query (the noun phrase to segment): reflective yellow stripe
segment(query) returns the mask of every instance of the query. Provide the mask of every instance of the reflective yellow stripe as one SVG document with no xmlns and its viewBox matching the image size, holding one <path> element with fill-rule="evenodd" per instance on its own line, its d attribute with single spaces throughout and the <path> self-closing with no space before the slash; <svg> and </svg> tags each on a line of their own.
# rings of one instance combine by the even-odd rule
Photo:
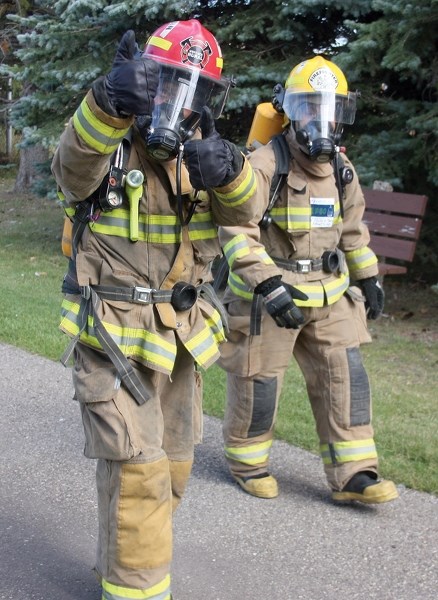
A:
<svg viewBox="0 0 438 600">
<path fill-rule="evenodd" d="M 231 269 L 236 259 L 244 257 L 250 254 L 250 248 L 248 240 L 244 234 L 239 234 L 226 243 L 223 249 L 226 258 L 229 266 Z"/>
<path fill-rule="evenodd" d="M 140 328 L 124 327 L 102 321 L 103 325 L 125 356 L 141 359 L 170 373 L 173 368 L 176 356 L 176 344 L 169 342 L 157 334 Z M 207 368 L 218 355 L 218 345 L 226 340 L 225 334 L 219 312 L 214 309 L 212 315 L 204 320 L 205 325 L 199 333 L 183 343 L 200 367 Z M 61 307 L 61 317 L 60 328 L 73 337 L 79 333 L 79 327 L 77 317 L 80 307 L 79 303 L 63 299 Z M 95 333 L 93 316 L 88 316 L 86 329 L 80 334 L 80 340 L 91 347 L 98 349 L 102 348 Z"/>
<path fill-rule="evenodd" d="M 326 283 L 322 282 L 327 299 L 327 304 L 330 305 L 338 301 L 349 287 L 349 276 L 345 274 L 341 274 L 340 276 Z M 299 301 L 296 301 L 297 305 L 299 305 Z"/>
<path fill-rule="evenodd" d="M 173 43 L 169 40 L 158 36 L 152 36 L 148 39 L 147 43 L 148 45 L 155 46 L 162 49 L 167 51 L 171 48 L 172 44 Z"/>
<path fill-rule="evenodd" d="M 200 366 L 205 366 L 209 364 L 216 355 L 218 355 L 218 346 L 214 337 L 209 327 L 206 327 L 184 345 Z"/>
<path fill-rule="evenodd" d="M 91 110 L 85 98 L 75 113 L 73 119 L 75 129 L 79 136 L 88 146 L 102 154 L 112 154 L 121 142 L 125 134 L 128 132 L 129 128 L 118 129 L 104 123 L 97 118 Z"/>
<path fill-rule="evenodd" d="M 67 216 L 71 217 L 70 218 L 74 217 L 74 216 L 76 209 L 75 207 L 70 207 L 67 205 L 65 196 L 61 190 L 57 190 L 57 195 L 61 205 L 65 212 Z"/>
<path fill-rule="evenodd" d="M 229 271 L 228 284 L 233 293 L 237 296 L 247 300 L 251 301 L 253 297 L 252 289 L 247 286 L 240 277 L 236 275 L 233 271 Z"/>
<path fill-rule="evenodd" d="M 142 359 L 170 373 L 172 371 L 176 355 L 176 345 L 169 342 L 158 335 L 143 329 L 119 326 L 102 321 L 103 325 L 125 355 Z M 79 312 L 79 304 L 65 299 L 62 302 L 60 328 L 72 336 L 78 335 L 79 327 L 76 318 Z M 101 346 L 95 334 L 93 317 L 89 315 L 86 329 L 80 336 L 81 341 L 95 348 L 101 349 Z"/>
<path fill-rule="evenodd" d="M 374 441 L 373 439 L 364 439 L 366 440 L 361 440 L 338 442 L 327 444 L 321 444 L 320 447 L 321 456 L 324 464 L 335 464 L 348 462 L 365 460 L 371 458 L 377 458 L 377 453 Z"/>
<path fill-rule="evenodd" d="M 243 447 L 232 447 L 226 446 L 224 450 L 227 458 L 243 463 L 243 464 L 254 465 L 267 461 L 269 459 L 269 455 L 272 444 L 272 440 Z"/>
<path fill-rule="evenodd" d="M 270 211 L 270 215 L 278 226 L 283 230 L 288 230 L 292 231 L 297 230 L 311 230 L 311 206 L 303 207 L 287 206 L 285 207 L 275 207 Z M 334 212 L 333 225 L 337 225 L 341 221 L 340 212 L 340 207 L 339 202 L 336 202 L 334 206 Z"/>
<path fill-rule="evenodd" d="M 376 265 L 378 261 L 376 256 L 372 250 L 366 246 L 365 247 L 352 251 L 346 252 L 345 254 L 349 270 L 353 273 L 361 269 Z"/>
<path fill-rule="evenodd" d="M 297 306 L 306 307 L 321 307 L 326 304 L 330 305 L 339 300 L 348 288 L 350 280 L 348 275 L 342 274 L 338 277 L 331 278 L 327 281 L 318 282 L 311 282 L 303 284 L 294 284 L 294 287 L 307 295 L 309 299 L 304 301 L 296 299 L 294 301 Z M 252 290 L 244 283 L 242 279 L 230 270 L 228 281 L 228 285 L 234 294 L 246 300 L 252 300 L 253 296 Z"/>
<path fill-rule="evenodd" d="M 212 316 L 205 319 L 206 323 L 210 329 L 216 343 L 219 344 L 226 340 L 224 328 L 221 317 L 218 311 L 214 310 Z"/>
<path fill-rule="evenodd" d="M 218 237 L 217 228 L 213 221 L 212 213 L 209 211 L 204 213 L 194 214 L 192 217 L 189 224 L 189 236 L 191 241 L 197 240 L 214 239 Z"/>
<path fill-rule="evenodd" d="M 224 193 L 219 193 L 216 189 L 214 192 L 218 200 L 223 204 L 234 207 L 245 203 L 256 191 L 256 180 L 254 172 L 251 166 L 248 163 L 248 171 L 242 182 L 232 191 Z"/>
<path fill-rule="evenodd" d="M 115 585 L 102 578 L 103 600 L 125 600 L 170 600 L 171 596 L 170 583 L 170 575 L 167 575 L 161 582 L 147 589 L 140 589 L 126 588 L 122 586 Z"/>
<path fill-rule="evenodd" d="M 173 244 L 180 243 L 181 239 L 181 229 L 178 217 L 174 215 L 163 215 L 139 214 L 138 233 L 139 241 L 161 244 Z M 89 227 L 94 233 L 120 237 L 129 238 L 129 211 L 125 209 L 116 209 L 107 213 L 101 213 L 99 217 L 96 221 L 90 222 Z M 213 224 L 211 218 L 211 212 L 206 213 L 196 214 L 192 217 L 189 226 L 189 236 L 191 241 L 213 239 L 217 238 L 217 229 Z"/>
<path fill-rule="evenodd" d="M 260 257 L 263 263 L 267 265 L 274 265 L 275 263 L 272 259 L 268 254 L 263 246 L 261 247 L 257 247 L 253 249 L 253 253 Z"/>
</svg>

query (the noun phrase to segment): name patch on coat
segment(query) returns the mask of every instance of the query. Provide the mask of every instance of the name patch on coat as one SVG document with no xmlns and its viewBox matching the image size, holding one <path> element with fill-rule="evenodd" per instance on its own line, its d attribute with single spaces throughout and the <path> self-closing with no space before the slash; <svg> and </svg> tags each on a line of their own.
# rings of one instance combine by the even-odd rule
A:
<svg viewBox="0 0 438 600">
<path fill-rule="evenodd" d="M 311 211 L 311 228 L 331 227 L 333 226 L 334 216 L 334 207 L 335 203 L 334 198 L 316 198 L 310 197 Z"/>
</svg>

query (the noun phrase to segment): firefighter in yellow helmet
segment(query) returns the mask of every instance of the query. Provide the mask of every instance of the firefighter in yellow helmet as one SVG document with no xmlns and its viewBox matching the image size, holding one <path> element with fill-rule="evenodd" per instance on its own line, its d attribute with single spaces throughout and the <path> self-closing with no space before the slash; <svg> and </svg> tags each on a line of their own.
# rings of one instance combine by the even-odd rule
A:
<svg viewBox="0 0 438 600">
<path fill-rule="evenodd" d="M 339 145 L 343 126 L 354 122 L 357 94 L 349 92 L 345 76 L 335 64 L 320 55 L 302 62 L 291 71 L 284 88 L 278 84 L 274 89 L 273 105 L 285 115 L 284 131 L 269 143 L 254 150 L 248 157 L 258 180 L 253 199 L 257 206 L 257 215 L 245 226 L 220 227 L 219 236 L 229 267 L 228 282 L 224 297 L 230 331 L 221 352 L 220 365 L 227 371 L 227 400 L 223 429 L 226 457 L 232 476 L 247 493 L 263 498 L 275 498 L 278 493 L 278 483 L 268 469 L 279 399 L 285 373 L 293 355 L 304 376 L 320 443 L 320 452 L 333 500 L 380 503 L 395 499 L 398 494 L 393 482 L 379 479 L 377 453 L 373 437 L 369 380 L 360 355 L 360 344 L 371 341 L 365 319 L 377 319 L 383 310 L 384 294 L 378 278 L 377 258 L 369 247 L 369 233 L 363 222 L 364 198 L 353 166 Z M 283 186 L 275 183 L 276 149 L 279 145 L 287 156 Z M 293 402 L 294 389 L 288 392 Z"/>
<path fill-rule="evenodd" d="M 99 528 L 96 569 L 105 600 L 167 600 L 171 599 L 172 514 L 183 494 L 191 470 L 194 444 L 200 441 L 201 381 L 197 366 L 205 369 L 219 357 L 219 346 L 224 340 L 224 311 L 211 286 L 211 262 L 220 252 L 216 225 L 252 219 L 250 199 L 256 182 L 252 169 L 238 148 L 217 134 L 214 123 L 224 107 L 231 81 L 222 76 L 223 59 L 217 39 L 196 20 L 167 22 L 150 36 L 143 51 L 138 48 L 133 31 L 126 32 L 121 40 L 110 72 L 95 81 L 62 135 L 51 166 L 63 204 L 73 223 L 73 251 L 64 281 L 61 328 L 72 340 L 63 361 L 74 351 L 73 384 L 83 418 L 86 457 L 96 459 Z"/>
</svg>

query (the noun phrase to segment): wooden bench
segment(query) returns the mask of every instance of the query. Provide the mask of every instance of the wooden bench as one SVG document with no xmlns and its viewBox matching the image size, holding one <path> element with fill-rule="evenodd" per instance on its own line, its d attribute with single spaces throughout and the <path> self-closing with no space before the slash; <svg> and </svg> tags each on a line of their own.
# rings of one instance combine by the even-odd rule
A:
<svg viewBox="0 0 438 600">
<path fill-rule="evenodd" d="M 369 229 L 371 238 L 370 246 L 379 259 L 379 273 L 382 277 L 386 275 L 401 275 L 407 272 L 407 263 L 411 263 L 413 260 L 428 200 L 427 196 L 361 188 L 365 196 L 366 206 L 363 220 Z"/>
</svg>

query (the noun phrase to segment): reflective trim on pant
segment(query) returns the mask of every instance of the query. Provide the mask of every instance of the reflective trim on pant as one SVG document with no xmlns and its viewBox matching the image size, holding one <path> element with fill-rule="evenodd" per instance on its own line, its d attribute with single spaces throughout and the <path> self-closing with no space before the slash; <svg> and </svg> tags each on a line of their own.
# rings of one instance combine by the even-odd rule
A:
<svg viewBox="0 0 438 600">
<path fill-rule="evenodd" d="M 258 465 L 263 462 L 267 462 L 269 458 L 269 454 L 272 444 L 272 440 L 263 443 L 253 444 L 248 446 L 235 448 L 227 446 L 225 448 L 225 456 L 230 459 L 247 465 Z"/>
<path fill-rule="evenodd" d="M 375 445 L 373 439 L 366 439 L 347 442 L 337 442 L 326 444 L 321 444 L 320 448 L 322 460 L 324 464 L 331 464 L 335 465 L 339 463 L 343 463 L 353 461 L 361 461 L 367 459 L 373 458 L 377 459 L 377 454 Z"/>
<path fill-rule="evenodd" d="M 104 579 L 102 581 L 102 600 L 152 600 L 170 600 L 170 575 L 167 575 L 161 582 L 147 589 L 137 589 L 127 588 L 122 586 L 114 585 Z"/>
</svg>

